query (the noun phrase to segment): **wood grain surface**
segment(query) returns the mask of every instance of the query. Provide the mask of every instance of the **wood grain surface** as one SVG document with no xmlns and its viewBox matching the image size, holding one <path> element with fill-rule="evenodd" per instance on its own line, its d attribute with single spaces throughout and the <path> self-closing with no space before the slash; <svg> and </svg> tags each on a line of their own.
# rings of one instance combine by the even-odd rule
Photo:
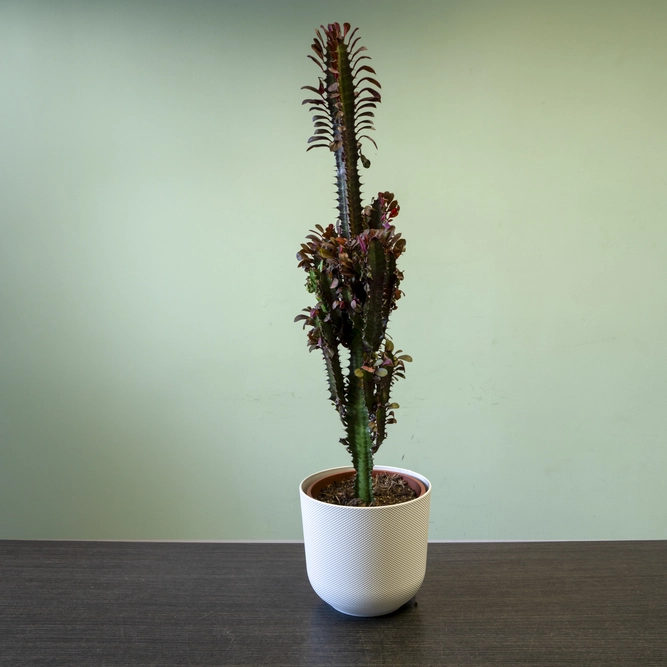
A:
<svg viewBox="0 0 667 667">
<path fill-rule="evenodd" d="M 11 667 L 34 665 L 180 665 L 355 666 L 571 666 L 667 667 L 667 541 L 627 542 L 430 544 L 426 581 L 415 599 L 392 615 L 361 620 L 339 614 L 319 599 L 309 587 L 302 544 L 216 544 L 0 541 L 0 665 Z"/>
</svg>

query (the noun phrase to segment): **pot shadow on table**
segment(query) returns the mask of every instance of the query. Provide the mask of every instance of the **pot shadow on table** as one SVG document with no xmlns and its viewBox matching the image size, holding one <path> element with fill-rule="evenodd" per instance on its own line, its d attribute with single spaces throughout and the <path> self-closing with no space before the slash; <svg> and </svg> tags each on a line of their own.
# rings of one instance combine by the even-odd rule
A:
<svg viewBox="0 0 667 667">
<path fill-rule="evenodd" d="M 339 667 L 350 665 L 380 665 L 425 664 L 422 659 L 423 643 L 422 619 L 417 595 L 393 613 L 377 617 L 360 617 L 350 616 L 337 611 L 321 600 L 315 602 L 303 630 L 299 664 L 306 665 L 329 665 Z"/>
</svg>

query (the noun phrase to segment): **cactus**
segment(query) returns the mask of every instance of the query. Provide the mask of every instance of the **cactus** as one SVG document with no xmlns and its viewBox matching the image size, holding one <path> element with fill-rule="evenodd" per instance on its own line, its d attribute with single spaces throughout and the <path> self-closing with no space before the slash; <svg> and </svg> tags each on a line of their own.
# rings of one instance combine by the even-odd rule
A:
<svg viewBox="0 0 667 667">
<path fill-rule="evenodd" d="M 397 350 L 386 332 L 389 317 L 402 293 L 399 288 L 403 275 L 397 268 L 397 259 L 405 250 L 405 241 L 392 224 L 400 209 L 391 192 L 381 192 L 366 207 L 362 206 L 359 161 L 366 169 L 371 163 L 361 152 L 361 140 L 366 139 L 378 147 L 366 132 L 373 129 L 374 110 L 381 99 L 379 82 L 371 76 L 376 74 L 354 30 L 347 24 L 333 23 L 316 31 L 311 58 L 321 70 L 317 86 L 303 86 L 314 95 L 302 103 L 310 105 L 315 130 L 308 149 L 325 147 L 334 153 L 338 216 L 336 223 L 326 226 L 316 225 L 297 254 L 298 266 L 307 272 L 306 287 L 316 301 L 316 305 L 305 309 L 294 321 L 304 321 L 310 351 L 321 349 L 326 369 L 330 398 L 341 418 L 346 434 L 341 440 L 351 455 L 356 474 L 354 495 L 367 505 L 373 501 L 371 477 L 373 456 L 385 439 L 387 424 L 395 423 L 395 411 L 399 406 L 390 399 L 391 386 L 404 375 L 405 365 L 411 358 Z"/>
</svg>

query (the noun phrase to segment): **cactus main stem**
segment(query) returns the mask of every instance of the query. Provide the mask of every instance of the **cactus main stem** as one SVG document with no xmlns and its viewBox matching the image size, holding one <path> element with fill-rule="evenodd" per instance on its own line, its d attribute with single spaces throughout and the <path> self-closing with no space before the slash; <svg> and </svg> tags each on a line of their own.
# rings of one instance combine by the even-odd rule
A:
<svg viewBox="0 0 667 667">
<path fill-rule="evenodd" d="M 344 42 L 338 42 L 337 56 L 339 71 L 339 87 L 341 119 L 343 128 L 342 135 L 346 185 L 347 209 L 350 231 L 352 235 L 359 235 L 364 229 L 362 217 L 360 182 L 358 171 L 359 152 L 355 120 L 355 90 L 347 46 Z"/>
<path fill-rule="evenodd" d="M 355 489 L 355 496 L 368 505 L 373 501 L 371 472 L 373 468 L 372 449 L 372 442 L 368 426 L 369 418 L 368 411 L 366 406 L 362 378 L 358 378 L 355 373 L 363 364 L 363 345 L 361 332 L 357 331 L 350 347 L 350 361 L 348 383 L 348 407 L 346 419 L 347 440 L 356 472 Z"/>
</svg>

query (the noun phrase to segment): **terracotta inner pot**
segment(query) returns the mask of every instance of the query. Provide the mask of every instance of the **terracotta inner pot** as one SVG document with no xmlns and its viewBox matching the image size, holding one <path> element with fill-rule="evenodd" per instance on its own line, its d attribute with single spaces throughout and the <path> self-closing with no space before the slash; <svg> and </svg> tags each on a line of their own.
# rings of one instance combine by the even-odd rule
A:
<svg viewBox="0 0 667 667">
<path fill-rule="evenodd" d="M 330 484 L 350 478 L 354 477 L 355 473 L 354 470 L 331 474 L 318 480 L 310 485 L 306 490 L 306 494 L 316 500 L 322 489 Z M 426 492 L 426 486 L 418 479 L 402 473 L 394 473 L 393 471 L 378 469 L 374 469 L 371 474 L 374 476 L 381 474 L 398 474 L 409 486 L 416 493 L 416 497 L 419 497 Z"/>
</svg>

